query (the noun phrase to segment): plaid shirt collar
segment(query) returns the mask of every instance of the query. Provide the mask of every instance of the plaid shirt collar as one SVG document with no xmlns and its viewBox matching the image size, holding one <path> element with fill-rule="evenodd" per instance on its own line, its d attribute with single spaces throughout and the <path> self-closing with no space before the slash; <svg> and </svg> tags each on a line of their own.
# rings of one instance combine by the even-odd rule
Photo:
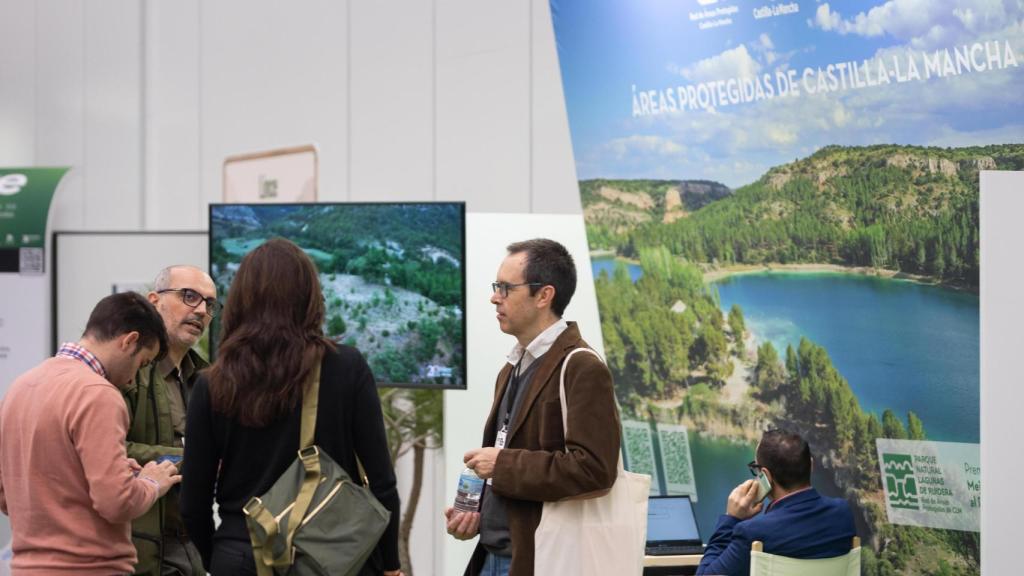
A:
<svg viewBox="0 0 1024 576">
<path fill-rule="evenodd" d="M 102 377 L 106 378 L 107 374 L 105 369 L 99 359 L 93 354 L 85 348 L 75 343 L 67 342 L 62 344 L 61 348 L 57 352 L 56 357 L 67 357 L 74 358 L 83 362 L 96 373 Z"/>
</svg>

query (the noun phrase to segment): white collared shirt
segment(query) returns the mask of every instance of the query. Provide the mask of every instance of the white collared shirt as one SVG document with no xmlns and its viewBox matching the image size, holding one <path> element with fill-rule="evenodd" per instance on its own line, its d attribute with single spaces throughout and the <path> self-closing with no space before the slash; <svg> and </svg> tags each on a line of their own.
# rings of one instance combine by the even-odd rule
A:
<svg viewBox="0 0 1024 576">
<path fill-rule="evenodd" d="M 564 319 L 560 319 L 554 323 L 533 339 L 525 348 L 517 342 L 512 349 L 507 358 L 508 363 L 514 366 L 522 360 L 520 367 L 520 371 L 525 371 L 538 358 L 547 352 L 565 329 L 569 328 L 567 323 Z"/>
</svg>

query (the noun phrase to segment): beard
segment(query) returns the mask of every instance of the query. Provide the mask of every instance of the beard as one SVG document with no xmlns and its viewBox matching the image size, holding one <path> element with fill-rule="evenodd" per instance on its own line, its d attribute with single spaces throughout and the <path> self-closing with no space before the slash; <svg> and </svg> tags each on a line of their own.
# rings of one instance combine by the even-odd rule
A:
<svg viewBox="0 0 1024 576">
<path fill-rule="evenodd" d="M 173 337 L 181 345 L 188 347 L 192 346 L 201 339 L 206 327 L 203 321 L 190 318 L 181 322 Z M 198 330 L 197 334 L 194 330 Z"/>
</svg>

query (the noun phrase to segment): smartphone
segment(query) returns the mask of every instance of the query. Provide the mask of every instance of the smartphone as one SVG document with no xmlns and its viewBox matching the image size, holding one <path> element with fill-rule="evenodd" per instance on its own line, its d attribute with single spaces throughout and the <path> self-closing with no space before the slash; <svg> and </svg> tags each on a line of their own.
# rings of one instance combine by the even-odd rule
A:
<svg viewBox="0 0 1024 576">
<path fill-rule="evenodd" d="M 177 466 L 181 466 L 180 465 L 182 458 L 181 456 L 171 455 L 163 455 L 158 457 L 155 461 L 158 463 L 165 461 L 170 461 Z"/>
<path fill-rule="evenodd" d="M 756 479 L 758 485 L 757 502 L 763 501 L 771 492 L 771 484 L 763 470 L 758 475 Z"/>
</svg>

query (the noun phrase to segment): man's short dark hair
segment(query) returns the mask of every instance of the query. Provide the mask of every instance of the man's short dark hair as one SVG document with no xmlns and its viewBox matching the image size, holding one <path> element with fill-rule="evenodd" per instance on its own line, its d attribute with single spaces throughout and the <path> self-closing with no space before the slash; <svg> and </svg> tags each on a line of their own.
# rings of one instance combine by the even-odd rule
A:
<svg viewBox="0 0 1024 576">
<path fill-rule="evenodd" d="M 773 430 L 765 432 L 757 449 L 757 462 L 769 470 L 774 480 L 781 488 L 789 490 L 810 484 L 811 466 L 811 455 L 808 443 L 800 435 L 783 430 Z"/>
<path fill-rule="evenodd" d="M 135 292 L 125 292 L 109 295 L 97 303 L 90 315 L 83 336 L 88 336 L 100 342 L 107 342 L 117 337 L 134 331 L 139 333 L 136 351 L 141 347 L 149 347 L 156 343 L 159 348 L 156 360 L 162 359 L 168 348 L 168 338 L 163 319 L 152 304 L 143 296 Z"/>
<path fill-rule="evenodd" d="M 538 283 L 542 286 L 530 286 L 530 295 L 534 295 L 543 285 L 552 285 L 556 291 L 552 306 L 552 310 L 556 316 L 561 318 L 575 291 L 577 278 L 574 260 L 565 247 L 554 240 L 539 238 L 510 244 L 507 248 L 509 254 L 526 253 L 525 281 L 529 283 Z"/>
</svg>

